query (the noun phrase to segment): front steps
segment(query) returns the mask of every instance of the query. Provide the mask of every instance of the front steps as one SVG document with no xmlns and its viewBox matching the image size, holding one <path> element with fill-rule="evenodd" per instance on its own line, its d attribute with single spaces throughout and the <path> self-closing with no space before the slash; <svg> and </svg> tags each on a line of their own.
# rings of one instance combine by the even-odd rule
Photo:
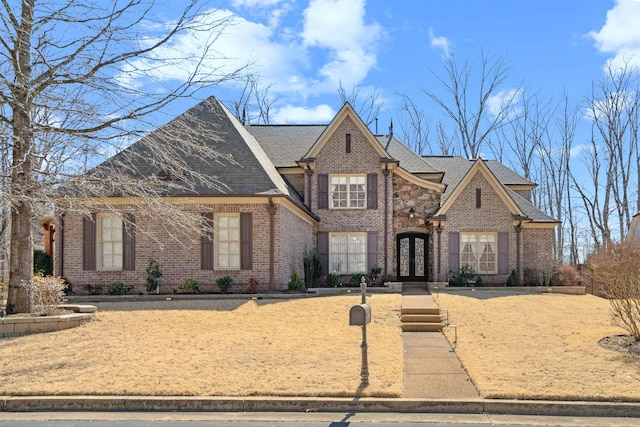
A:
<svg viewBox="0 0 640 427">
<path fill-rule="evenodd" d="M 439 307 L 426 289 L 426 284 L 409 284 L 409 286 L 403 285 L 403 299 L 401 313 L 401 327 L 403 332 L 441 332 L 443 327 L 443 317 Z"/>
</svg>

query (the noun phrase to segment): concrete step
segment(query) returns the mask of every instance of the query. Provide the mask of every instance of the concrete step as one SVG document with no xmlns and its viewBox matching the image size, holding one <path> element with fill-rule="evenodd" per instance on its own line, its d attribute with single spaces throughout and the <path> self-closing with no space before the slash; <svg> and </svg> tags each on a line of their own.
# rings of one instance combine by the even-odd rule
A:
<svg viewBox="0 0 640 427">
<path fill-rule="evenodd" d="M 442 318 L 440 314 L 405 314 L 401 315 L 401 322 L 406 323 L 416 323 L 414 322 L 423 323 L 442 323 Z"/>
<path fill-rule="evenodd" d="M 439 322 L 413 322 L 411 323 L 402 323 L 401 326 L 403 332 L 442 332 L 442 324 Z"/>
<path fill-rule="evenodd" d="M 405 292 L 413 290 L 423 290 L 428 292 L 428 286 L 427 282 L 403 282 L 402 286 L 403 292 Z"/>
<path fill-rule="evenodd" d="M 404 315 L 410 314 L 423 315 L 440 315 L 440 307 L 405 307 L 404 305 L 401 309 L 401 314 Z"/>
</svg>

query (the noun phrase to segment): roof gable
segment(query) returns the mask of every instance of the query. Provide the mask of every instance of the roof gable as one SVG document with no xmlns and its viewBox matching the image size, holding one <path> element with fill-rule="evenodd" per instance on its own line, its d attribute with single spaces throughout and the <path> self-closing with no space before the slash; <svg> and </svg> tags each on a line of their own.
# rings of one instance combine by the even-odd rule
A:
<svg viewBox="0 0 640 427">
<path fill-rule="evenodd" d="M 334 118 L 324 130 L 320 136 L 301 160 L 308 159 L 314 159 L 322 149 L 339 127 L 347 118 L 352 118 L 351 119 L 358 129 L 364 136 L 381 158 L 391 158 L 391 157 L 374 136 L 348 102 L 346 102 Z"/>
<path fill-rule="evenodd" d="M 524 217 L 525 214 L 489 168 L 483 159 L 479 158 L 473 162 L 473 164 L 451 192 L 434 216 L 438 216 L 445 215 L 448 210 L 458 198 L 463 191 L 477 174 L 481 174 L 488 182 L 512 214 Z"/>
</svg>

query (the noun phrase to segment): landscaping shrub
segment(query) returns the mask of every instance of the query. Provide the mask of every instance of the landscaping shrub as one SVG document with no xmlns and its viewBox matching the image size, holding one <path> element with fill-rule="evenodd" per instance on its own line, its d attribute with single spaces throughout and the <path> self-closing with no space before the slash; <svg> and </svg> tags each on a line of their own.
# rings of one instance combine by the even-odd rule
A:
<svg viewBox="0 0 640 427">
<path fill-rule="evenodd" d="M 232 287 L 233 285 L 233 279 L 229 276 L 224 276 L 217 279 L 216 282 L 218 288 L 221 293 L 228 293 Z"/>
<path fill-rule="evenodd" d="M 367 275 L 364 273 L 360 273 L 362 272 L 358 273 L 354 273 L 351 275 L 351 279 L 350 284 L 353 286 L 360 286 L 362 277 L 365 277 L 366 280 Z"/>
<path fill-rule="evenodd" d="M 452 271 L 449 272 L 449 286 L 466 286 L 470 284 L 474 284 L 475 282 L 474 280 L 475 274 L 472 268 L 465 266 L 463 266 L 457 273 Z"/>
<path fill-rule="evenodd" d="M 551 282 L 555 286 L 576 286 L 580 284 L 581 280 L 580 274 L 574 266 L 563 264 L 559 264 L 556 268 L 553 273 Z"/>
<path fill-rule="evenodd" d="M 160 284 L 160 278 L 162 277 L 162 273 L 160 271 L 158 263 L 152 258 L 150 258 L 148 265 L 146 269 L 147 276 L 146 281 L 146 288 L 147 292 L 153 292 L 157 290 Z"/>
<path fill-rule="evenodd" d="M 327 285 L 331 287 L 336 287 L 339 285 L 340 281 L 340 277 L 337 273 L 333 272 L 327 275 Z"/>
<path fill-rule="evenodd" d="M 56 306 L 63 303 L 63 292 L 65 288 L 64 279 L 50 276 L 35 275 L 31 281 L 25 284 L 26 291 L 30 302 L 32 313 L 43 315 L 48 315 L 55 314 L 58 310 Z"/>
<path fill-rule="evenodd" d="M 370 284 L 380 284 L 381 280 L 380 281 L 381 277 L 380 276 L 382 271 L 382 267 L 378 266 L 373 266 L 370 270 L 369 276 L 368 277 Z"/>
<path fill-rule="evenodd" d="M 96 285 L 88 284 L 86 285 L 85 285 L 87 292 L 88 295 L 98 295 L 102 294 L 102 286 L 100 285 Z"/>
<path fill-rule="evenodd" d="M 249 281 L 249 286 L 247 292 L 251 294 L 256 294 L 260 292 L 259 283 L 259 281 L 254 278 L 250 278 Z"/>
<path fill-rule="evenodd" d="M 201 293 L 200 292 L 199 285 L 197 281 L 193 279 L 188 279 L 187 281 L 179 286 L 180 291 L 184 293 L 195 294 Z"/>
<path fill-rule="evenodd" d="M 129 292 L 134 289 L 134 285 L 126 285 L 122 282 L 118 281 L 111 284 L 107 287 L 107 294 L 110 295 L 125 295 Z"/>
<path fill-rule="evenodd" d="M 53 267 L 52 260 L 49 254 L 44 251 L 39 249 L 35 249 L 33 253 L 34 257 L 34 261 L 33 270 L 34 274 L 38 275 L 47 276 L 53 276 Z"/>
<path fill-rule="evenodd" d="M 305 249 L 303 257 L 304 273 L 304 282 L 306 287 L 308 288 L 312 287 L 314 283 L 321 275 L 322 269 L 319 257 L 316 251 L 314 250 Z"/>
<path fill-rule="evenodd" d="M 482 287 L 484 286 L 484 282 L 481 276 L 477 276 L 475 280 L 475 286 L 478 287 Z"/>
<path fill-rule="evenodd" d="M 640 301 L 639 297 L 640 291 L 640 243 L 631 240 L 618 243 L 612 243 L 607 247 L 601 247 L 595 255 L 589 258 L 587 263 L 593 280 L 603 285 L 603 291 L 609 299 L 613 316 L 615 322 L 630 333 L 636 341 L 640 341 Z"/>
<path fill-rule="evenodd" d="M 510 286 L 510 287 L 519 285 L 518 284 L 518 282 L 517 271 L 514 269 L 512 269 L 510 274 L 507 279 L 506 286 Z"/>
<path fill-rule="evenodd" d="M 298 272 L 294 269 L 289 282 L 288 285 L 288 289 L 291 290 L 297 291 L 303 288 L 305 284 L 303 279 L 299 276 Z"/>
</svg>

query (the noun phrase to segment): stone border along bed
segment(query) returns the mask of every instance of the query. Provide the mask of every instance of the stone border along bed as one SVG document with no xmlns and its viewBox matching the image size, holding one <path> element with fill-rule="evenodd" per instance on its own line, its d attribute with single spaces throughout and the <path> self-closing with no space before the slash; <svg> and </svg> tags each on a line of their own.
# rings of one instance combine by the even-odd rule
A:
<svg viewBox="0 0 640 427">
<path fill-rule="evenodd" d="M 50 332 L 72 328 L 88 322 L 93 319 L 94 314 L 97 310 L 96 306 L 86 305 L 62 305 L 57 308 L 74 311 L 73 313 L 48 316 L 10 317 L 0 318 L 0 338 L 7 337 L 13 337 L 37 333 Z"/>
</svg>

